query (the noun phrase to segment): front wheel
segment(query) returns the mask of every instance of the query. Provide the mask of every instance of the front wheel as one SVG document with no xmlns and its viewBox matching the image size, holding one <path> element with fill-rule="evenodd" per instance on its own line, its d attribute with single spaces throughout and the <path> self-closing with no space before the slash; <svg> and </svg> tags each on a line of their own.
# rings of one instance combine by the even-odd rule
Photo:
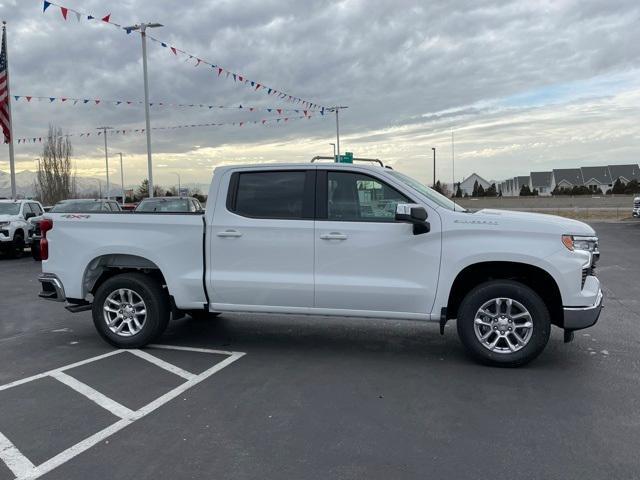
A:
<svg viewBox="0 0 640 480">
<path fill-rule="evenodd" d="M 163 333 L 166 328 L 170 315 L 170 308 L 167 294 L 157 280 L 147 275 L 139 273 L 125 273 L 109 278 L 96 290 L 92 308 L 92 313 L 94 324 L 100 335 L 109 343 L 115 346 L 125 348 L 136 348 L 141 347 L 153 341 Z"/>
<path fill-rule="evenodd" d="M 14 239 L 9 253 L 11 258 L 21 258 L 23 255 L 25 246 L 25 242 L 23 234 L 21 231 L 16 231 L 14 234 Z"/>
<path fill-rule="evenodd" d="M 545 347 L 549 339 L 551 326 L 550 315 L 546 305 L 537 293 L 525 285 L 515 281 L 505 280 L 497 280 L 484 283 L 476 287 L 467 294 L 461 303 L 458 310 L 457 328 L 460 339 L 471 355 L 483 363 L 498 366 L 514 367 L 524 365 L 537 357 Z"/>
</svg>

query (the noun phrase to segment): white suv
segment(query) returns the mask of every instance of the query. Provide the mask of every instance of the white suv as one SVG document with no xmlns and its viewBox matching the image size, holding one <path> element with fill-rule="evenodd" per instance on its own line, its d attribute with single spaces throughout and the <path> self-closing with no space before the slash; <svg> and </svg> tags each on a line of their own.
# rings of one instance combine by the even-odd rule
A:
<svg viewBox="0 0 640 480">
<path fill-rule="evenodd" d="M 39 202 L 31 200 L 0 200 L 0 249 L 15 257 L 20 257 L 24 251 L 25 245 L 29 245 L 31 241 L 32 226 L 28 221 L 29 219 L 43 214 L 44 210 L 42 206 Z"/>
</svg>

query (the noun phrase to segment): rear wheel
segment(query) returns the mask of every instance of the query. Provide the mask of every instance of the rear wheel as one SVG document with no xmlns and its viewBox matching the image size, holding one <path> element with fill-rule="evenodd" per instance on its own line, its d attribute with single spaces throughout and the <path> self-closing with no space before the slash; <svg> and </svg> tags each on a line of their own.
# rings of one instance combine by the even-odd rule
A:
<svg viewBox="0 0 640 480">
<path fill-rule="evenodd" d="M 95 292 L 92 310 L 94 324 L 100 335 L 109 343 L 115 346 L 125 348 L 134 348 L 141 347 L 153 341 L 163 333 L 166 328 L 170 315 L 168 296 L 156 279 L 147 275 L 139 273 L 125 273 L 109 278 Z"/>
<path fill-rule="evenodd" d="M 530 288 L 518 282 L 506 280 L 497 280 L 484 283 L 475 288 L 465 296 L 458 310 L 457 328 L 460 339 L 471 355 L 481 362 L 492 365 L 512 367 L 524 365 L 538 356 L 546 346 L 550 335 L 551 322 L 547 307 L 538 294 Z"/>
</svg>

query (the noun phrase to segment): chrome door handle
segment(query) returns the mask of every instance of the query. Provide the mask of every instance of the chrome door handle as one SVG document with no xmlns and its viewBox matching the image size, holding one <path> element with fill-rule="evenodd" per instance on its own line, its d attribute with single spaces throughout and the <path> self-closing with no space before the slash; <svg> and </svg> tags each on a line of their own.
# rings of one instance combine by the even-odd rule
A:
<svg viewBox="0 0 640 480">
<path fill-rule="evenodd" d="M 346 237 L 348 236 L 338 232 L 333 232 L 326 234 L 322 234 L 320 235 L 320 239 L 327 240 L 345 240 L 349 237 Z"/>
<path fill-rule="evenodd" d="M 239 231 L 231 229 L 227 229 L 229 230 L 222 231 L 215 234 L 219 237 L 240 237 L 243 235 Z"/>
</svg>

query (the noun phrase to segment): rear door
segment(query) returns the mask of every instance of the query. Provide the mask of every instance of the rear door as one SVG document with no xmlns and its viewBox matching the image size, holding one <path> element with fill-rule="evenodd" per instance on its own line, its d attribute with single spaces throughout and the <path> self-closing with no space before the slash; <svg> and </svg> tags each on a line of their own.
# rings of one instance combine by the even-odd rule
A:
<svg viewBox="0 0 640 480">
<path fill-rule="evenodd" d="M 381 178 L 357 171 L 319 169 L 317 176 L 317 216 L 315 240 L 315 306 L 321 308 L 373 312 L 394 312 L 398 314 L 430 314 L 435 297 L 441 249 L 439 222 L 434 213 L 431 218 L 432 230 L 427 234 L 414 235 L 411 224 L 395 222 L 395 212 L 397 203 L 417 203 Z"/>
<path fill-rule="evenodd" d="M 315 168 L 299 168 L 278 170 L 243 170 L 226 173 L 216 201 L 212 225 L 207 227 L 211 246 L 210 285 L 211 304 L 283 307 L 312 307 L 314 286 L 313 271 Z"/>
</svg>

